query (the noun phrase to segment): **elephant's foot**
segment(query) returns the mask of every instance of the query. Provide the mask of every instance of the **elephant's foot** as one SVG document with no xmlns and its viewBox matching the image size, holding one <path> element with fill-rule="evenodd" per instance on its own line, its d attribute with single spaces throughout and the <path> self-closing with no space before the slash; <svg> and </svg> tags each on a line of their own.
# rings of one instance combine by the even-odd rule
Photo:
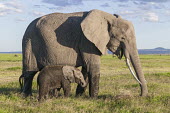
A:
<svg viewBox="0 0 170 113">
<path fill-rule="evenodd" d="M 141 92 L 140 96 L 145 97 L 149 96 L 148 95 L 148 90 L 147 89 L 142 91 Z"/>
<path fill-rule="evenodd" d="M 32 83 L 24 82 L 29 84 L 25 84 L 24 89 L 23 87 L 22 97 L 26 98 L 27 97 L 32 96 Z"/>
<path fill-rule="evenodd" d="M 141 86 L 141 92 L 140 96 L 145 97 L 149 96 L 148 95 L 148 91 L 146 83 L 145 85 Z"/>
<path fill-rule="evenodd" d="M 23 83 L 24 87 L 23 85 L 23 90 L 22 93 L 24 98 L 25 96 L 25 98 L 29 96 L 32 96 L 32 84 L 33 78 L 37 72 L 38 71 L 28 71 L 30 72 L 26 72 L 23 74 L 24 78 L 24 83 L 23 81 L 24 85 Z"/>
<path fill-rule="evenodd" d="M 89 88 L 89 93 L 90 97 L 95 99 L 96 98 L 98 97 L 98 93 L 99 89 L 97 88 L 91 88 L 90 90 Z"/>
<path fill-rule="evenodd" d="M 23 90 L 22 95 L 24 98 L 31 96 L 32 96 L 32 83 L 31 86 L 27 85 L 26 84 Z"/>
<path fill-rule="evenodd" d="M 97 98 L 98 97 L 99 87 L 98 85 L 90 85 L 89 83 L 89 94 L 91 98 Z"/>
<path fill-rule="evenodd" d="M 99 90 L 99 82 L 100 74 L 97 75 L 93 77 L 92 78 L 90 82 L 89 83 L 89 94 L 91 98 L 97 98 Z"/>
<path fill-rule="evenodd" d="M 28 98 L 28 97 L 32 98 L 32 93 L 29 94 L 22 92 L 21 95 L 22 98 Z"/>
</svg>

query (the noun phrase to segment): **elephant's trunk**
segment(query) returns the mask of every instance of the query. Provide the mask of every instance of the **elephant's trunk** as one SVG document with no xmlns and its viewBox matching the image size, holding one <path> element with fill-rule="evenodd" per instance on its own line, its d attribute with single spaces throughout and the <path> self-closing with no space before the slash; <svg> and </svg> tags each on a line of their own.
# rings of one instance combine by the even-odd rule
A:
<svg viewBox="0 0 170 113">
<path fill-rule="evenodd" d="M 147 85 L 146 82 L 143 71 L 142 70 L 142 69 L 138 53 L 136 43 L 132 43 L 130 44 L 125 44 L 125 48 L 124 53 L 126 60 L 127 65 L 130 71 L 134 77 L 138 82 L 140 84 L 141 92 L 141 96 L 146 96 L 148 93 Z M 130 62 L 132 65 L 132 67 L 131 67 Z M 134 69 L 134 71 L 132 70 Z M 130 45 L 132 46 L 129 46 Z M 132 68 L 133 67 L 133 69 Z"/>
<path fill-rule="evenodd" d="M 141 96 L 146 96 L 148 93 L 147 85 L 144 75 L 144 73 L 143 73 L 140 61 L 137 49 L 133 49 L 135 50 L 130 51 L 129 57 L 133 67 L 137 76 L 137 81 L 139 82 L 141 90 Z"/>
<path fill-rule="evenodd" d="M 85 80 L 83 80 L 85 79 L 81 80 L 81 84 L 79 84 L 83 87 L 86 87 L 87 84 Z"/>
<path fill-rule="evenodd" d="M 86 87 L 86 83 L 81 83 L 82 88 L 83 87 Z"/>
</svg>

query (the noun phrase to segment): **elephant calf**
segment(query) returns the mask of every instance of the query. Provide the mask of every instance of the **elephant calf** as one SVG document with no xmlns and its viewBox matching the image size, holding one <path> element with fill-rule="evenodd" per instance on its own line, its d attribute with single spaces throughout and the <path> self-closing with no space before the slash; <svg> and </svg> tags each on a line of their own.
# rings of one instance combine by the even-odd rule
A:
<svg viewBox="0 0 170 113">
<path fill-rule="evenodd" d="M 46 98 L 50 92 L 51 94 L 52 92 L 53 96 L 56 96 L 57 98 L 58 94 L 58 92 L 62 87 L 64 91 L 64 96 L 67 97 L 69 96 L 71 88 L 70 83 L 71 83 L 75 82 L 79 84 L 83 87 L 87 86 L 86 85 L 86 83 L 82 74 L 80 70 L 74 67 L 70 66 L 47 66 L 42 69 L 42 70 L 39 74 L 37 80 L 37 81 L 39 88 L 39 101 Z"/>
</svg>

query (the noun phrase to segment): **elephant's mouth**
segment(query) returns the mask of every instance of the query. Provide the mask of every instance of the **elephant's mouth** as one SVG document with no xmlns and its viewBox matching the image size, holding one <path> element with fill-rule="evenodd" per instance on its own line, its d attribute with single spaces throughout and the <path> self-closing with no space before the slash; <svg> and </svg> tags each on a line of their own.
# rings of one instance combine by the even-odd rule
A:
<svg viewBox="0 0 170 113">
<path fill-rule="evenodd" d="M 123 59 L 122 58 L 124 54 L 124 49 L 120 46 L 118 47 L 113 47 L 112 49 L 108 49 L 114 54 L 112 55 L 116 55 L 119 59 Z"/>
<path fill-rule="evenodd" d="M 112 44 L 112 46 L 110 46 L 111 44 L 110 43 L 112 42 L 108 43 L 107 48 L 114 54 L 112 55 L 116 55 L 119 59 L 123 59 L 122 58 L 124 54 L 124 47 L 122 43 L 121 42 L 117 44 Z"/>
<path fill-rule="evenodd" d="M 115 54 L 119 59 L 123 59 L 122 58 L 124 54 L 124 52 L 123 48 L 119 47 L 118 48 L 115 53 Z"/>
</svg>

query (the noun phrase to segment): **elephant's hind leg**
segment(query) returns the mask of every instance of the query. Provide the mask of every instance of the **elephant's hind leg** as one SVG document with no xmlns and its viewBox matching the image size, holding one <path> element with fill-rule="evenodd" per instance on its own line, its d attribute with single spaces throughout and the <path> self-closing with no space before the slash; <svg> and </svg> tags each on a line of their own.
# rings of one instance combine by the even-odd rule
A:
<svg viewBox="0 0 170 113">
<path fill-rule="evenodd" d="M 23 73 L 24 79 L 23 93 L 24 95 L 23 96 L 25 97 L 33 95 L 32 94 L 32 84 L 33 78 L 37 72 L 38 71 L 28 71 Z"/>
<path fill-rule="evenodd" d="M 24 74 L 23 74 L 19 77 L 19 81 L 20 87 L 21 89 L 20 90 L 22 94 L 24 82 Z"/>
</svg>

